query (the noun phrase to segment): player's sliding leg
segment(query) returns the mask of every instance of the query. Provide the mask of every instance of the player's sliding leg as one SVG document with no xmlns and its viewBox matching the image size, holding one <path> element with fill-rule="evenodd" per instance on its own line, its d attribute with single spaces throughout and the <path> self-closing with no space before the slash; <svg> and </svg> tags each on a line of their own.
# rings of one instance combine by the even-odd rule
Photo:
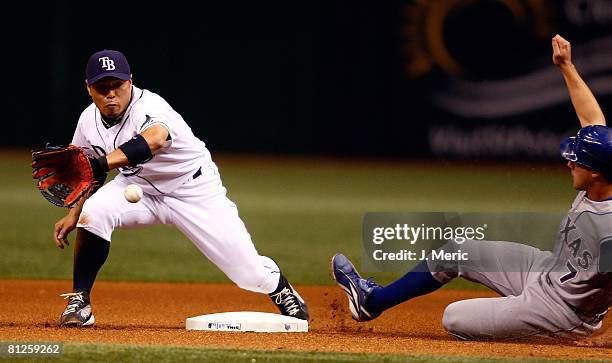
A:
<svg viewBox="0 0 612 363">
<path fill-rule="evenodd" d="M 493 298 L 482 298 L 460 301 L 450 304 L 444 312 L 443 323 L 446 330 L 453 335 L 462 339 L 493 340 L 513 339 L 538 335 L 575 338 L 579 336 L 587 335 L 596 328 L 583 323 L 558 294 L 549 292 L 541 287 L 548 284 L 542 272 L 550 269 L 556 257 L 549 251 L 542 251 L 536 248 L 518 243 L 498 241 L 469 241 L 457 247 L 469 253 L 468 260 L 450 264 L 429 262 L 430 269 L 435 270 L 434 276 L 443 282 L 457 276 L 480 283 L 499 293 L 503 297 Z"/>
<path fill-rule="evenodd" d="M 469 256 L 467 260 L 449 261 L 433 261 L 431 254 L 398 280 L 384 287 L 373 282 L 361 278 L 352 264 L 345 256 L 338 254 L 332 260 L 332 267 L 334 278 L 347 294 L 353 318 L 359 321 L 367 321 L 380 315 L 383 311 L 415 297 L 431 293 L 458 276 L 484 285 L 498 292 L 504 296 L 521 294 L 529 276 L 536 276 L 551 254 L 532 247 L 516 243 L 483 241 L 467 241 L 463 244 L 449 243 L 440 248 L 448 252 L 456 252 L 459 248 Z"/>
<path fill-rule="evenodd" d="M 442 323 L 446 330 L 451 334 L 461 339 L 468 340 L 504 340 L 524 338 L 534 336 L 576 339 L 590 335 L 597 327 L 588 325 L 578 318 L 575 314 L 559 296 L 552 296 L 543 291 L 537 283 L 528 285 L 523 293 L 516 296 L 512 295 L 505 297 L 472 299 L 454 302 L 445 309 Z"/>
<path fill-rule="evenodd" d="M 110 242 L 82 228 L 78 228 L 74 248 L 73 287 L 73 293 L 63 294 L 68 300 L 67 306 L 60 318 L 60 326 L 84 326 L 93 325 L 95 321 L 90 302 L 89 296 L 98 272 L 108 257 L 110 246 Z"/>
<path fill-rule="evenodd" d="M 547 294 L 540 288 L 542 275 L 554 258 L 550 252 L 539 250 L 530 246 L 509 242 L 467 241 L 460 245 L 450 243 L 441 248 L 451 252 L 458 249 L 468 253 L 469 259 L 457 261 L 435 261 L 430 258 L 421 262 L 412 270 L 390 285 L 383 287 L 369 280 L 362 279 L 348 259 L 338 253 L 331 261 L 335 279 L 346 292 L 353 317 L 359 321 L 371 320 L 387 309 L 402 302 L 433 291 L 458 276 L 487 286 L 503 296 L 498 298 L 484 298 L 459 301 L 449 305 L 444 312 L 443 324 L 449 333 L 461 339 L 488 340 L 513 339 L 537 335 L 573 338 L 589 334 L 598 327 L 585 325 L 559 296 Z"/>
<path fill-rule="evenodd" d="M 428 269 L 426 261 L 422 261 L 411 270 L 399 279 L 388 285 L 380 288 L 374 289 L 368 298 L 366 306 L 373 311 L 381 312 L 415 297 L 431 293 L 441 287 L 444 284 L 435 279 L 432 274 Z"/>
<path fill-rule="evenodd" d="M 337 283 L 347 294 L 349 301 L 349 308 L 354 319 L 358 321 L 367 321 L 377 317 L 385 310 L 412 298 L 435 291 L 444 284 L 434 278 L 429 270 L 425 261 L 420 263 L 402 277 L 389 285 L 383 287 L 370 280 L 362 279 L 352 263 L 343 254 L 336 254 L 332 259 L 332 273 Z"/>
<path fill-rule="evenodd" d="M 457 277 L 461 277 L 467 280 L 479 283 L 497 292 L 502 296 L 519 295 L 533 279 L 541 274 L 551 262 L 554 257 L 550 251 L 542 251 L 533 247 L 519 243 L 502 241 L 486 241 L 468 240 L 461 244 L 450 242 L 438 249 L 453 253 L 459 251 L 465 253 L 466 259 L 456 260 L 433 260 L 429 254 L 427 265 L 434 278 L 443 283 L 447 282 Z"/>
</svg>

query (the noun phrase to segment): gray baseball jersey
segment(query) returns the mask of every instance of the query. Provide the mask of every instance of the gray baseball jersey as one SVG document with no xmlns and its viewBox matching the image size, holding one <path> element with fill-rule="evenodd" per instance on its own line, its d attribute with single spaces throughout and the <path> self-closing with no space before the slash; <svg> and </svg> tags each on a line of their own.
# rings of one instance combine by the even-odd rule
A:
<svg viewBox="0 0 612 363">
<path fill-rule="evenodd" d="M 458 276 L 483 284 L 500 293 L 504 297 L 463 300 L 450 304 L 444 312 L 443 325 L 451 334 L 464 339 L 512 339 L 536 335 L 554 336 L 574 338 L 588 335 L 601 327 L 603 317 L 607 312 L 612 300 L 612 273 L 606 273 L 610 268 L 610 238 L 612 234 L 612 201 L 596 202 L 589 200 L 584 192 L 579 192 L 568 214 L 561 223 L 553 251 L 542 251 L 536 248 L 518 243 L 502 241 L 467 241 L 460 245 L 451 242 L 441 248 L 446 250 L 459 249 L 468 254 L 469 259 L 451 262 L 429 260 L 428 265 L 433 276 L 442 283 Z"/>
<path fill-rule="evenodd" d="M 554 252 L 558 259 L 555 265 L 548 274 L 547 279 L 548 284 L 585 320 L 594 320 L 606 312 L 612 302 L 612 277 L 606 259 L 610 258 L 604 252 L 609 249 L 612 242 L 612 201 L 597 202 L 588 199 L 584 191 L 578 194 L 568 215 L 562 223 L 556 241 Z"/>
</svg>

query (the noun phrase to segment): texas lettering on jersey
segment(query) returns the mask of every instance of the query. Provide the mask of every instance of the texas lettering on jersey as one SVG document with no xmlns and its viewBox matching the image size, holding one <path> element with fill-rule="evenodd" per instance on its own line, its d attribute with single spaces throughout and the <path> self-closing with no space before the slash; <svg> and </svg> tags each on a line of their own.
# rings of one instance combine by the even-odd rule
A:
<svg viewBox="0 0 612 363">
<path fill-rule="evenodd" d="M 610 257 L 602 253 L 602 247 L 605 241 L 612 239 L 612 201 L 596 202 L 588 199 L 585 192 L 580 192 L 575 200 L 569 213 L 561 223 L 555 246 L 554 252 L 556 259 L 554 267 L 549 271 L 547 281 L 562 298 L 574 308 L 593 315 L 602 314 L 606 312 L 612 300 L 612 274 L 607 274 L 601 269 L 606 267 L 605 259 Z"/>
<path fill-rule="evenodd" d="M 568 259 L 567 260 L 566 266 L 569 272 L 559 278 L 560 283 L 565 283 L 575 278 L 577 275 L 579 267 L 583 271 L 587 271 L 593 262 L 593 254 L 594 253 L 583 247 L 587 244 L 583 242 L 583 238 L 577 230 L 576 223 L 572 219 L 570 215 L 568 215 L 565 220 L 565 227 L 560 232 L 560 236 L 563 240 L 562 244 L 559 245 L 566 249 L 560 256 L 562 260 Z M 578 215 L 574 218 L 577 218 L 581 215 Z M 585 217 L 588 218 L 590 214 Z"/>
</svg>

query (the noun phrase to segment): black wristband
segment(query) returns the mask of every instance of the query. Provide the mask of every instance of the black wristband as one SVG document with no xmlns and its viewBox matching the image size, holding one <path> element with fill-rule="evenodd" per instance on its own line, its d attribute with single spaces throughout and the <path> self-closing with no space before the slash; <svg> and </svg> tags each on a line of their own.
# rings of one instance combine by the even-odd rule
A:
<svg viewBox="0 0 612 363">
<path fill-rule="evenodd" d="M 109 170 L 108 162 L 106 156 L 102 156 L 98 158 L 97 159 L 97 160 L 101 168 L 101 170 L 103 173 L 107 173 L 110 169 Z"/>
<path fill-rule="evenodd" d="M 142 135 L 138 134 L 133 138 L 119 146 L 119 147 L 128 159 L 130 166 L 135 166 L 149 160 L 153 156 L 150 148 L 147 142 Z"/>
<path fill-rule="evenodd" d="M 102 156 L 98 158 L 89 158 L 90 164 L 94 175 L 94 179 L 108 172 L 109 170 L 108 162 L 107 161 L 106 156 Z"/>
</svg>

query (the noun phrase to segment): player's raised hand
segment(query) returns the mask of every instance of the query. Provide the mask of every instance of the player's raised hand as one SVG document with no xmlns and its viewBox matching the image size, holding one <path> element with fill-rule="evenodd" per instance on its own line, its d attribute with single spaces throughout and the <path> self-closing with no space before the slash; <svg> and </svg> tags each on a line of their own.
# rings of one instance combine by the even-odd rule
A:
<svg viewBox="0 0 612 363">
<path fill-rule="evenodd" d="M 554 64 L 559 66 L 564 65 L 571 64 L 571 46 L 570 42 L 565 39 L 557 34 L 552 39 L 552 46 L 553 52 L 552 59 Z"/>
</svg>

